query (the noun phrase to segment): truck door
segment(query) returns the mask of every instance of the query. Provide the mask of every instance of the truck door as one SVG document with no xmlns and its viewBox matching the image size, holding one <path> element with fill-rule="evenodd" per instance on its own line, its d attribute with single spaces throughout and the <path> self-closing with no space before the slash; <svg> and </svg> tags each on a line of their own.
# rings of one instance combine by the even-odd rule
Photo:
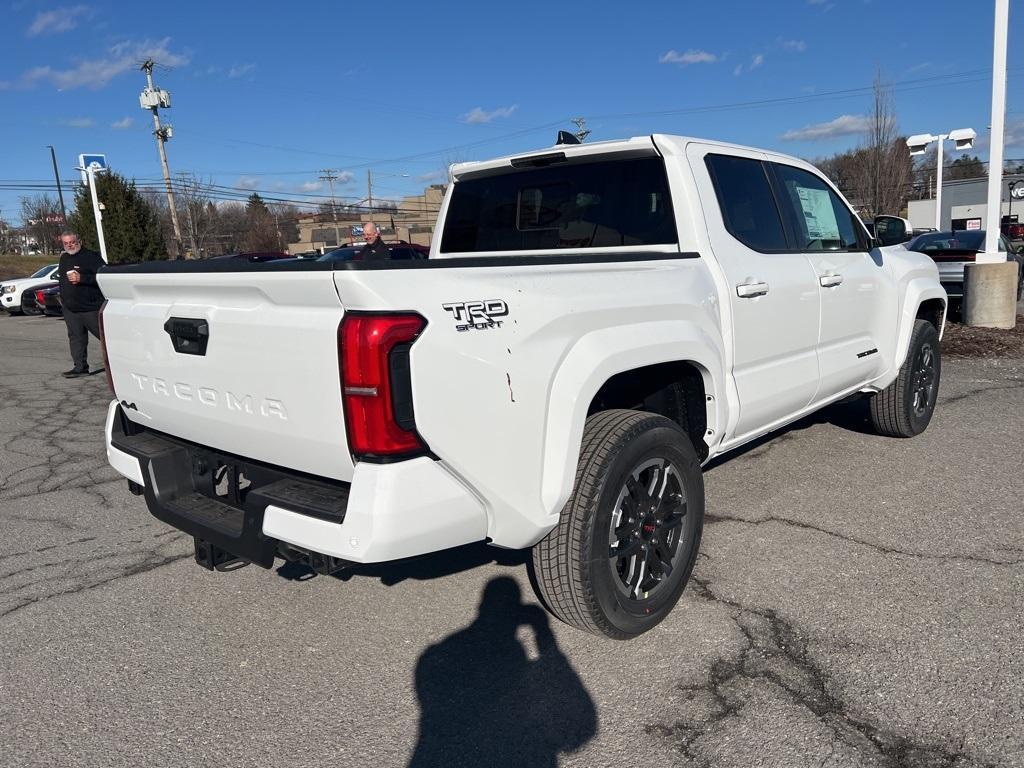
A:
<svg viewBox="0 0 1024 768">
<path fill-rule="evenodd" d="M 795 246 L 810 260 L 821 297 L 821 318 L 818 343 L 818 353 L 821 382 L 815 401 L 824 400 L 863 384 L 878 376 L 892 355 L 892 326 L 897 313 L 895 289 L 879 250 L 870 251 L 866 232 L 844 201 L 824 179 L 809 170 L 782 163 L 770 163 L 778 200 Z"/>
<path fill-rule="evenodd" d="M 820 301 L 817 278 L 807 256 L 792 250 L 770 180 L 764 153 L 731 149 L 726 152 L 712 145 L 690 144 L 686 153 L 695 178 L 714 257 L 724 273 L 732 319 L 733 372 L 739 397 L 739 420 L 728 440 L 764 430 L 808 406 L 818 388 L 819 374 L 817 353 Z"/>
</svg>

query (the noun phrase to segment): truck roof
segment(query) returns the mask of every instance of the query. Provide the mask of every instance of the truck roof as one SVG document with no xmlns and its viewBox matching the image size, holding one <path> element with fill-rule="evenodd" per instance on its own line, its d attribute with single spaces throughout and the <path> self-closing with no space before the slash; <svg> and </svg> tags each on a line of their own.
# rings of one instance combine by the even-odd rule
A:
<svg viewBox="0 0 1024 768">
<path fill-rule="evenodd" d="M 521 161 L 525 158 L 535 158 L 556 152 L 564 153 L 565 157 L 573 157 L 624 152 L 655 153 L 655 141 L 676 144 L 680 149 L 690 142 L 713 145 L 727 149 L 763 153 L 769 155 L 774 159 L 782 159 L 793 164 L 807 165 L 806 161 L 796 157 L 782 154 L 772 150 L 695 137 L 661 134 L 654 134 L 629 138 L 579 144 L 560 144 L 482 161 L 472 161 L 454 164 L 450 168 L 450 181 L 462 177 L 493 169 L 514 165 L 513 161 Z"/>
</svg>

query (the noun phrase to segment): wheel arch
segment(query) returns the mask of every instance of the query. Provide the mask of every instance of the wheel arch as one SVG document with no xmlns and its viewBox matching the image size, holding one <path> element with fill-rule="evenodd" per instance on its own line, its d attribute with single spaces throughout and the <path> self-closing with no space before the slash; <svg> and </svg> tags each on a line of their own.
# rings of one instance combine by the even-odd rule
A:
<svg viewBox="0 0 1024 768">
<path fill-rule="evenodd" d="M 948 302 L 948 297 L 945 291 L 936 281 L 925 278 L 915 278 L 908 283 L 904 295 L 904 302 L 900 317 L 893 371 L 898 372 L 906 357 L 915 322 L 918 318 L 927 320 L 935 326 L 941 339 L 943 332 Z"/>
<path fill-rule="evenodd" d="M 710 437 L 717 439 L 726 420 L 724 357 L 721 339 L 716 340 L 694 324 L 683 322 L 657 322 L 605 328 L 583 336 L 567 353 L 553 379 L 546 421 L 542 466 L 541 501 L 548 514 L 557 516 L 571 494 L 586 418 L 599 409 L 636 407 L 672 418 L 687 432 L 701 460 L 708 454 Z"/>
</svg>

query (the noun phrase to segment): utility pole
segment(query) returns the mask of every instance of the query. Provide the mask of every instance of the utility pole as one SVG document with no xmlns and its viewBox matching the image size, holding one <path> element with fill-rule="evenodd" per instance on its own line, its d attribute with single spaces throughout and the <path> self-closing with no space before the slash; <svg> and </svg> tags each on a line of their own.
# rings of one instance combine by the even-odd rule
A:
<svg viewBox="0 0 1024 768">
<path fill-rule="evenodd" d="M 582 117 L 577 117 L 570 121 L 577 126 L 577 130 L 574 134 L 581 143 L 590 135 L 591 131 L 585 127 L 586 123 L 586 119 Z"/>
<path fill-rule="evenodd" d="M 339 179 L 335 169 L 327 168 L 329 169 L 322 169 L 319 179 L 328 183 L 330 189 L 331 201 L 331 208 L 336 240 L 336 244 L 340 244 L 340 238 L 338 228 L 337 207 L 334 190 L 334 181 Z"/>
<path fill-rule="evenodd" d="M 174 235 L 176 250 L 175 258 L 180 258 L 182 249 L 182 237 L 176 209 L 165 147 L 165 142 L 173 136 L 173 131 L 171 125 L 161 126 L 159 115 L 159 108 L 171 108 L 170 95 L 167 91 L 155 88 L 152 73 L 156 63 L 151 59 L 147 59 L 140 68 L 147 75 L 147 87 L 140 96 L 140 104 L 143 109 L 151 110 L 154 123 L 154 134 L 156 138 L 162 166 Z"/>
<path fill-rule="evenodd" d="M 368 208 L 370 213 L 373 213 L 372 181 L 372 172 L 369 168 L 367 171 L 367 193 Z"/>
<path fill-rule="evenodd" d="M 47 145 L 50 151 L 60 204 L 62 217 L 66 225 L 66 213 L 57 163 L 55 155 L 55 148 L 51 145 Z"/>
</svg>

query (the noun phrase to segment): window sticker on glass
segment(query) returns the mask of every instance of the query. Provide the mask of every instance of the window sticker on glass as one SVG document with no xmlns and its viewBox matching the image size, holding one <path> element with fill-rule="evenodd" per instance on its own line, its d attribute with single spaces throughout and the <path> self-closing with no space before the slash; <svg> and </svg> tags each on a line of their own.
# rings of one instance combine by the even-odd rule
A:
<svg viewBox="0 0 1024 768">
<path fill-rule="evenodd" d="M 825 190 L 811 189 L 797 186 L 796 190 L 805 219 L 808 236 L 809 240 L 840 240 L 839 227 L 829 193 Z"/>
</svg>

